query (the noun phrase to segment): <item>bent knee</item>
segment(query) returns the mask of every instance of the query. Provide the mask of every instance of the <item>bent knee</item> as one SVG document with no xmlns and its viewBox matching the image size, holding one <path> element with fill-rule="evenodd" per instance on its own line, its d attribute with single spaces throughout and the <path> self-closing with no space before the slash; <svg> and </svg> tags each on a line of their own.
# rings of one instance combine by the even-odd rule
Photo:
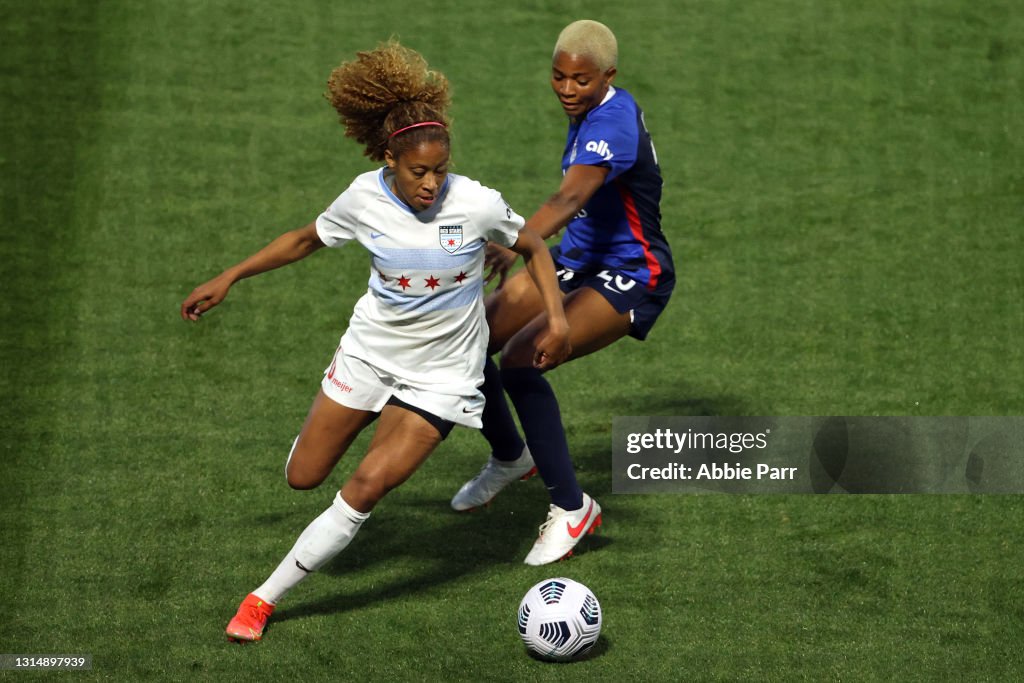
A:
<svg viewBox="0 0 1024 683">
<path fill-rule="evenodd" d="M 290 469 L 286 471 L 286 479 L 289 487 L 295 490 L 308 490 L 316 488 L 323 482 L 326 477 L 315 473 L 296 471 Z"/>
<path fill-rule="evenodd" d="M 290 488 L 297 490 L 309 490 L 317 487 L 326 479 L 330 472 L 321 467 L 311 466 L 308 459 L 296 456 L 294 446 L 285 467 L 286 480 Z"/>
</svg>

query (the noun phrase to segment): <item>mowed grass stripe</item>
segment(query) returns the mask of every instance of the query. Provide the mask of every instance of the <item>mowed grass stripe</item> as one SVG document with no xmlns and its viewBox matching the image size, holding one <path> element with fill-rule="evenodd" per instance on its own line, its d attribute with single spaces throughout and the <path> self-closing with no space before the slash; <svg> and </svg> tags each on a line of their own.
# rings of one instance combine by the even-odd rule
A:
<svg viewBox="0 0 1024 683">
<path fill-rule="evenodd" d="M 63 472 L 49 466 L 50 458 L 66 439 L 59 410 L 54 410 L 54 396 L 70 389 L 65 360 L 76 352 L 79 342 L 73 328 L 77 282 L 72 271 L 79 256 L 67 248 L 78 221 L 91 210 L 84 197 L 76 193 L 86 181 L 89 165 L 79 155 L 80 147 L 95 131 L 97 112 L 96 44 L 101 39 L 95 8 L 83 3 L 68 7 L 42 2 L 30 12 L 4 11 L 1 87 L 4 92 L 0 162 L 2 169 L 2 278 L 7 289 L 0 305 L 3 327 L 0 362 L 3 366 L 0 420 L 3 424 L 3 460 L 5 474 L 0 480 L 0 518 L 4 535 L 0 581 L 9 615 L 1 628 L 7 633 L 36 633 L 40 628 L 22 602 L 37 580 L 35 557 L 39 548 L 67 548 L 66 531 L 51 518 L 31 515 L 38 492 L 64 487 Z M 59 613 L 64 607 L 50 603 Z"/>
</svg>

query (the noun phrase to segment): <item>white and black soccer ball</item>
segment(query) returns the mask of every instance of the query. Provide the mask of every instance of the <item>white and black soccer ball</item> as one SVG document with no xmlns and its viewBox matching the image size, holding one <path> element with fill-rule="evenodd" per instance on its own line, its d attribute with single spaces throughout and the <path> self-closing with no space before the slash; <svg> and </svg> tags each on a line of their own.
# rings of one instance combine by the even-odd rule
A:
<svg viewBox="0 0 1024 683">
<path fill-rule="evenodd" d="M 558 577 L 544 580 L 529 589 L 519 605 L 517 622 L 520 635 L 527 648 L 541 658 L 557 661 L 568 661 L 578 657 L 587 651 L 597 642 L 602 626 L 602 615 L 600 605 L 596 597 L 588 587 L 571 579 Z"/>
</svg>

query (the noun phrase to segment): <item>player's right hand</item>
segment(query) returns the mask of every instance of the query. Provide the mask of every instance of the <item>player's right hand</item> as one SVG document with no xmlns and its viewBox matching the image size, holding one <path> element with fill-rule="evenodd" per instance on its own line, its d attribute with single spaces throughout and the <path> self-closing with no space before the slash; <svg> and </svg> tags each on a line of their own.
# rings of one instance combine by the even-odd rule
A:
<svg viewBox="0 0 1024 683">
<path fill-rule="evenodd" d="M 198 321 L 202 314 L 219 304 L 226 296 L 233 282 L 223 274 L 195 288 L 181 304 L 181 316 L 184 321 Z"/>
</svg>

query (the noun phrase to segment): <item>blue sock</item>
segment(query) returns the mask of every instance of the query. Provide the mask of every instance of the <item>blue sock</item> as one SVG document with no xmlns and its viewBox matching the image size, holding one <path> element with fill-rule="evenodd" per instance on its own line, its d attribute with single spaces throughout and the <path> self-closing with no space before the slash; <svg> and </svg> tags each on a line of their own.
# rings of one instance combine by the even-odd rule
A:
<svg viewBox="0 0 1024 683">
<path fill-rule="evenodd" d="M 582 505 L 582 491 L 577 482 L 561 418 L 558 402 L 550 385 L 538 369 L 532 368 L 506 368 L 501 370 L 501 379 L 520 419 L 526 439 L 539 473 L 548 488 L 552 503 L 566 510 L 578 510 Z"/>
<path fill-rule="evenodd" d="M 506 401 L 500 372 L 491 358 L 487 358 L 484 368 L 484 383 L 481 389 L 486 401 L 482 417 L 482 433 L 490 445 L 495 459 L 507 462 L 516 460 L 521 456 L 525 445 L 519 434 L 513 417 Z"/>
</svg>

